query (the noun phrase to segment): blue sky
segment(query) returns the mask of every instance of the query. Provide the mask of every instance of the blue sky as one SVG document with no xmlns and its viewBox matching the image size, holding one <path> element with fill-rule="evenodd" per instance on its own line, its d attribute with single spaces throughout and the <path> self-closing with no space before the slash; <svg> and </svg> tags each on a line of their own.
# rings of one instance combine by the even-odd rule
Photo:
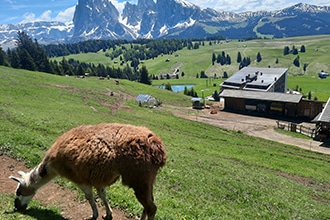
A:
<svg viewBox="0 0 330 220">
<path fill-rule="evenodd" d="M 78 0 L 5 0 L 1 0 L 0 7 L 0 24 L 9 24 L 33 21 L 38 21 L 42 20 L 47 21 L 52 20 L 56 20 L 64 22 L 68 22 L 72 21 L 74 10 Z M 241 11 L 277 10 L 285 8 L 301 2 L 322 6 L 330 6 L 330 0 L 314 0 L 312 4 L 310 1 L 292 0 L 217 0 L 185 0 L 204 8 L 211 8 L 220 11 L 243 12 Z M 120 11 L 123 8 L 126 1 L 122 0 L 110 0 Z M 136 3 L 138 0 L 127 0 L 132 3 Z"/>
</svg>

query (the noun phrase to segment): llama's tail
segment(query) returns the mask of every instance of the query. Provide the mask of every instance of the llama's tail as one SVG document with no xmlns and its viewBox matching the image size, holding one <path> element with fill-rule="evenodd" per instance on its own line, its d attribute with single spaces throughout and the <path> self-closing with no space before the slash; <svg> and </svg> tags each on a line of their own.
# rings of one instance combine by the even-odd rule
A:
<svg viewBox="0 0 330 220">
<path fill-rule="evenodd" d="M 166 162 L 166 160 L 167 154 L 163 145 L 161 141 L 158 137 L 154 136 L 150 136 L 152 137 L 149 137 L 149 141 L 151 149 L 151 154 L 152 162 L 160 167 L 164 166 Z"/>
</svg>

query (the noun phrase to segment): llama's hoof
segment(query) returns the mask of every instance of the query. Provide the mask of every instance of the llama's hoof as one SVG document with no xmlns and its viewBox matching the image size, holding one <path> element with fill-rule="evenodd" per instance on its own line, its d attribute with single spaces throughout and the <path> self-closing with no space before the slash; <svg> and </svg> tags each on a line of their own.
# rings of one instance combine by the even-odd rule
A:
<svg viewBox="0 0 330 220">
<path fill-rule="evenodd" d="M 101 217 L 105 220 L 112 220 L 112 218 L 113 220 L 112 215 L 106 215 Z"/>
</svg>

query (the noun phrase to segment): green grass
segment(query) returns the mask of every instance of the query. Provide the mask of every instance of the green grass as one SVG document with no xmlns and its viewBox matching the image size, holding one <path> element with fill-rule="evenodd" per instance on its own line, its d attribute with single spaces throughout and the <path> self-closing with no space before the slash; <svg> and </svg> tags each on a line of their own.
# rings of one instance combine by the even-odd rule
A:
<svg viewBox="0 0 330 220">
<path fill-rule="evenodd" d="M 25 160 L 30 167 L 37 165 L 41 160 L 45 151 L 59 135 L 71 128 L 81 124 L 94 124 L 102 122 L 120 122 L 147 126 L 161 137 L 168 153 L 167 165 L 159 172 L 155 186 L 155 201 L 158 206 L 157 219 L 306 219 L 330 219 L 330 156 L 245 135 L 239 132 L 222 129 L 206 124 L 175 117 L 166 106 L 190 106 L 190 98 L 183 95 L 125 80 L 121 80 L 119 85 L 107 80 L 102 81 L 95 78 L 78 79 L 71 77 L 64 77 L 22 70 L 0 67 L 0 144 L 5 153 Z M 0 219 L 34 219 L 46 213 L 60 219 L 58 211 L 52 207 L 41 207 L 37 202 L 31 205 L 26 214 L 12 213 L 13 194 L 0 193 L 2 199 L 0 203 Z M 134 215 L 140 215 L 142 208 L 135 198 L 132 191 L 116 183 L 108 191 L 112 206 L 119 207 Z M 150 109 L 138 107 L 134 100 L 135 96 L 140 93 L 150 93 L 161 99 L 164 104 L 161 108 Z M 74 188 L 71 183 L 59 181 L 65 186 Z M 108 91 L 114 91 L 116 96 L 110 96 Z M 203 87 L 204 80 L 198 84 Z"/>
</svg>

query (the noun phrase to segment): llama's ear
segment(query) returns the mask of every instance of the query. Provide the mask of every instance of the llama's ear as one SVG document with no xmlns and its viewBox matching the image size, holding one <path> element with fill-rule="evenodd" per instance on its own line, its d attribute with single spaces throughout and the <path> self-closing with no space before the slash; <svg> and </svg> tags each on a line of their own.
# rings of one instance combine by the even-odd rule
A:
<svg viewBox="0 0 330 220">
<path fill-rule="evenodd" d="M 19 183 L 21 183 L 22 179 L 17 177 L 11 176 L 9 176 L 9 178 L 14 180 L 15 181 Z"/>
</svg>

